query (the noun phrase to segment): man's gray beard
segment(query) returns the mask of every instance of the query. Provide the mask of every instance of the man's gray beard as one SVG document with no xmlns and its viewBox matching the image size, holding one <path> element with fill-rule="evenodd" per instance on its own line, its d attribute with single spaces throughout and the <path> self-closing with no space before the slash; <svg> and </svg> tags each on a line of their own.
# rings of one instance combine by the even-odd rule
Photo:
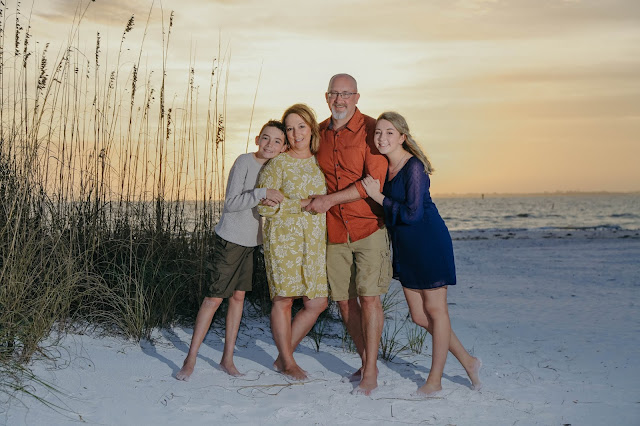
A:
<svg viewBox="0 0 640 426">
<path fill-rule="evenodd" d="M 331 109 L 333 119 L 337 120 L 341 120 L 347 117 L 348 111 L 346 111 L 346 110 L 341 113 L 339 113 L 332 108 Z"/>
</svg>

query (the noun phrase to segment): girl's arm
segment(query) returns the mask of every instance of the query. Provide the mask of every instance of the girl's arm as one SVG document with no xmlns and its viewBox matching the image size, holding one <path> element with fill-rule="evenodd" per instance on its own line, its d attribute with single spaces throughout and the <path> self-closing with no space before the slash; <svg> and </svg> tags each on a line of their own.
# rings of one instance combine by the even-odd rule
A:
<svg viewBox="0 0 640 426">
<path fill-rule="evenodd" d="M 389 197 L 385 197 L 382 204 L 384 208 L 385 216 L 385 223 L 390 226 L 402 223 L 405 224 L 411 224 L 416 223 L 422 220 L 424 213 L 424 196 L 429 186 L 429 177 L 424 171 L 424 167 L 421 161 L 412 158 L 406 164 L 408 175 L 405 180 L 405 197 L 404 201 L 397 201 Z"/>
</svg>

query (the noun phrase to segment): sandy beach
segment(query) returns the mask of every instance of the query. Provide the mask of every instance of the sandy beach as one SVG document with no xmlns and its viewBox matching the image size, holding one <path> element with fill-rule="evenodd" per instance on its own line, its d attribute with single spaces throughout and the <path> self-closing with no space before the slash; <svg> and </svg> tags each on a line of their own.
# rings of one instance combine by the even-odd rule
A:
<svg viewBox="0 0 640 426">
<path fill-rule="evenodd" d="M 350 394 L 355 385 L 340 380 L 358 367 L 358 355 L 343 349 L 340 324 L 330 324 L 317 352 L 313 340 L 305 338 L 295 355 L 299 364 L 311 374 L 307 382 L 291 382 L 271 368 L 277 352 L 270 333 L 268 319 L 246 310 L 238 341 L 235 362 L 244 377 L 232 378 L 219 369 L 224 333 L 223 324 L 215 323 L 203 344 L 194 375 L 188 383 L 174 379 L 187 351 L 192 329 L 180 326 L 155 332 L 152 341 L 127 342 L 118 338 L 79 333 L 64 336 L 56 349 L 58 360 L 34 359 L 31 369 L 60 392 L 52 392 L 38 385 L 33 388 L 37 395 L 61 408 L 55 410 L 24 396 L 0 402 L 0 423 L 9 425 L 120 424 L 422 424 L 445 425 L 640 425 L 640 315 L 640 238 L 637 231 L 595 231 L 516 232 L 453 232 L 459 285 L 449 288 L 450 312 L 453 328 L 470 353 L 482 359 L 482 390 L 473 391 L 462 367 L 451 355 L 446 365 L 442 393 L 426 400 L 412 395 L 429 374 L 431 342 L 428 336 L 422 354 L 402 350 L 390 363 L 379 359 L 379 388 L 371 397 Z M 400 303 L 388 314 L 388 327 L 406 318 L 407 307 L 399 292 Z M 401 285 L 393 281 L 391 291 Z"/>
</svg>

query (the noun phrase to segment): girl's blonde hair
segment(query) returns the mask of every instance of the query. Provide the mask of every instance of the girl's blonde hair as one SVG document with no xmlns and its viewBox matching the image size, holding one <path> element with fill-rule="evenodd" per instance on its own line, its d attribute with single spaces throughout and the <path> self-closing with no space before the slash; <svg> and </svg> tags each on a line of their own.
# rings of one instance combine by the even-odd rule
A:
<svg viewBox="0 0 640 426">
<path fill-rule="evenodd" d="M 299 103 L 300 104 L 295 104 L 286 109 L 282 117 L 282 123 L 284 123 L 288 115 L 293 114 L 298 114 L 311 129 L 311 134 L 310 149 L 312 154 L 316 154 L 320 145 L 320 138 L 319 127 L 314 110 L 305 104 Z M 285 138 L 286 136 L 286 124 L 285 126 Z"/>
<path fill-rule="evenodd" d="M 396 112 L 388 111 L 383 113 L 378 117 L 377 121 L 384 120 L 389 121 L 396 129 L 399 133 L 405 136 L 405 140 L 403 143 L 403 148 L 417 158 L 423 163 L 425 172 L 428 175 L 433 173 L 434 169 L 431 164 L 431 163 L 426 155 L 411 135 L 408 125 L 404 117 Z"/>
</svg>

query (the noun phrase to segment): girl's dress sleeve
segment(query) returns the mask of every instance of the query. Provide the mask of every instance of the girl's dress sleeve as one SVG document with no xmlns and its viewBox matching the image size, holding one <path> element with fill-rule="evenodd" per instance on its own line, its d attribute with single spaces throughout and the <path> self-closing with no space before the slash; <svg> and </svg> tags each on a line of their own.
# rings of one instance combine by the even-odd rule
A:
<svg viewBox="0 0 640 426">
<path fill-rule="evenodd" d="M 276 217 L 284 215 L 301 214 L 302 211 L 300 203 L 300 199 L 294 199 L 288 198 L 282 189 L 285 176 L 284 173 L 283 163 L 274 159 L 268 162 L 264 167 L 259 175 L 257 188 L 268 188 L 277 189 L 285 194 L 285 199 L 280 203 L 273 207 L 259 204 L 257 208 L 260 215 L 264 217 Z"/>
<path fill-rule="evenodd" d="M 246 158 L 239 157 L 234 163 L 230 171 L 226 190 L 225 205 L 225 209 L 230 212 L 236 212 L 256 207 L 260 202 L 260 200 L 266 197 L 266 188 L 257 188 L 245 189 L 245 184 L 249 170 L 247 163 Z"/>
<path fill-rule="evenodd" d="M 399 173 L 406 173 L 404 181 L 405 183 L 404 188 L 405 196 L 403 201 L 401 194 L 391 193 L 384 198 L 383 204 L 385 215 L 385 221 L 388 226 L 393 226 L 399 224 L 412 224 L 417 223 L 422 220 L 424 213 L 424 198 L 427 193 L 430 182 L 429 177 L 424 171 L 424 167 L 421 161 L 413 156 L 407 163 L 404 170 Z"/>
</svg>

